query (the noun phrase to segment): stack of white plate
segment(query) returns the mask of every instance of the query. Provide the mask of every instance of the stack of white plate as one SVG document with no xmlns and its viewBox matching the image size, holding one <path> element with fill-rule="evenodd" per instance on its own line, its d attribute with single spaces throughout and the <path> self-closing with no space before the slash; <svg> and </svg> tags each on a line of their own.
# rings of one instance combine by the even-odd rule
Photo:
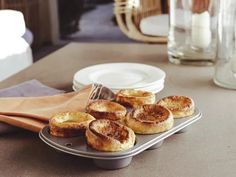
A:
<svg viewBox="0 0 236 177">
<path fill-rule="evenodd" d="M 135 63 L 109 63 L 107 64 L 101 64 L 88 67 L 81 70 L 75 73 L 73 80 L 73 90 L 78 91 L 82 87 L 89 84 L 94 83 L 98 83 L 103 85 L 109 88 L 113 91 L 116 92 L 121 89 L 130 89 L 143 90 L 155 93 L 161 91 L 164 87 L 165 72 L 162 70 L 160 68 L 148 65 Z"/>
</svg>

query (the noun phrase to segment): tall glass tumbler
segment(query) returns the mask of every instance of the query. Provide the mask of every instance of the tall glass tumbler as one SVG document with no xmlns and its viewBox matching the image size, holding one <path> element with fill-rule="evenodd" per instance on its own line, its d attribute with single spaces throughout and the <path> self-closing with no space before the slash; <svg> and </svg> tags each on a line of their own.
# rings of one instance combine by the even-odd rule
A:
<svg viewBox="0 0 236 177">
<path fill-rule="evenodd" d="M 217 22 L 218 0 L 170 0 L 170 28 L 168 38 L 168 53 L 169 61 L 176 64 L 182 64 L 205 65 L 209 65 L 213 64 L 215 59 L 216 53 Z"/>
<path fill-rule="evenodd" d="M 215 70 L 214 81 L 217 85 L 228 88 L 235 89 L 236 89 L 236 0 L 220 0 L 220 7 L 218 19 L 218 43 L 216 61 Z"/>
</svg>

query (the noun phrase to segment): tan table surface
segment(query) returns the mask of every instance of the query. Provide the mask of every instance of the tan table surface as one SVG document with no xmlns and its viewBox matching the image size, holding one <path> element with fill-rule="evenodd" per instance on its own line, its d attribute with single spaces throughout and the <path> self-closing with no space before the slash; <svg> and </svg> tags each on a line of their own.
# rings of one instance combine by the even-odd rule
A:
<svg viewBox="0 0 236 177">
<path fill-rule="evenodd" d="M 236 92 L 232 90 L 223 89 L 214 85 L 212 81 L 213 71 L 213 67 L 199 67 L 178 65 L 174 65 L 168 62 L 165 45 L 131 44 L 94 44 L 72 43 L 46 57 L 25 70 L 7 80 L 0 83 L 0 88 L 4 88 L 31 79 L 36 79 L 49 86 L 61 89 L 71 90 L 73 74 L 78 70 L 87 66 L 100 63 L 117 62 L 137 62 L 157 66 L 164 70 L 167 74 L 164 90 L 159 93 L 158 97 L 175 94 L 191 96 L 204 115 L 201 121 L 192 125 L 186 133 L 174 135 L 166 140 L 160 149 L 146 151 L 134 157 L 129 167 L 113 171 L 98 169 L 92 162 L 92 160 L 78 157 L 58 152 L 40 141 L 37 135 L 24 131 L 0 136 L 0 176 L 36 176 L 40 177 L 47 176 L 60 176 L 109 177 L 113 176 L 120 177 L 128 176 L 145 177 L 222 177 L 232 177 L 236 175 L 236 119 L 235 115 L 236 97 Z"/>
</svg>

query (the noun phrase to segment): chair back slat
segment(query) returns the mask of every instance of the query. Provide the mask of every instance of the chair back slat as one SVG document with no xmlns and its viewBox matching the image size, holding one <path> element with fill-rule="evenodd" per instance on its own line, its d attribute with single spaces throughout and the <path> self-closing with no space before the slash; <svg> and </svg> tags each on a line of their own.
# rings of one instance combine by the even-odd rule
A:
<svg viewBox="0 0 236 177">
<path fill-rule="evenodd" d="M 154 43 L 166 43 L 167 41 L 166 37 L 154 36 L 150 36 L 142 34 L 139 28 L 139 25 L 142 19 L 147 17 L 164 13 L 168 12 L 168 0 L 114 0 L 114 14 L 116 15 L 116 19 L 119 26 L 122 32 L 126 34 L 129 38 L 140 41 Z"/>
</svg>

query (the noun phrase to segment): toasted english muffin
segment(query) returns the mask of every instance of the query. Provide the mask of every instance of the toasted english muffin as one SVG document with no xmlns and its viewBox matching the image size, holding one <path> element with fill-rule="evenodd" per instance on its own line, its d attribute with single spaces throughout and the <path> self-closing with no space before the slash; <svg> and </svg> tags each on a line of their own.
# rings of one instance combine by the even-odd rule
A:
<svg viewBox="0 0 236 177">
<path fill-rule="evenodd" d="M 155 104 L 151 104 L 147 105 L 144 105 L 139 107 L 128 113 L 128 114 L 125 120 L 126 125 L 132 129 L 135 133 L 142 134 L 153 134 L 163 132 L 168 130 L 172 128 L 174 123 L 173 115 L 172 114 L 169 110 L 162 106 Z"/>
<path fill-rule="evenodd" d="M 82 112 L 67 112 L 63 113 L 59 113 L 53 116 L 49 121 L 50 134 L 54 136 L 61 137 L 72 137 L 80 135 L 82 133 L 84 133 L 90 122 L 95 119 L 94 117 L 86 113 Z"/>
<path fill-rule="evenodd" d="M 89 114 L 93 115 L 96 119 L 107 119 L 116 121 L 120 121 L 122 122 L 127 112 L 126 108 L 123 106 L 117 103 L 111 101 L 105 100 L 99 100 L 91 102 L 86 108 L 86 110 Z"/>
<path fill-rule="evenodd" d="M 86 131 L 86 137 L 88 145 L 89 145 L 93 148 L 100 151 L 111 151 L 109 152 L 121 151 L 126 150 L 133 147 L 135 142 L 135 135 L 133 131 L 129 128 L 115 121 L 111 121 L 107 119 L 99 119 L 92 121 L 89 125 L 88 129 Z"/>
<path fill-rule="evenodd" d="M 194 101 L 190 98 L 186 96 L 170 96 L 163 98 L 156 103 L 159 105 L 161 105 L 165 107 L 171 111 L 175 119 L 176 118 L 180 118 L 190 116 L 194 113 L 195 106 L 194 105 Z"/>
<path fill-rule="evenodd" d="M 120 90 L 116 95 L 116 101 L 123 105 L 132 107 L 136 107 L 147 104 L 151 104 L 155 103 L 155 95 L 154 93 L 140 90 L 128 89 L 122 89 L 124 90 Z"/>
</svg>

